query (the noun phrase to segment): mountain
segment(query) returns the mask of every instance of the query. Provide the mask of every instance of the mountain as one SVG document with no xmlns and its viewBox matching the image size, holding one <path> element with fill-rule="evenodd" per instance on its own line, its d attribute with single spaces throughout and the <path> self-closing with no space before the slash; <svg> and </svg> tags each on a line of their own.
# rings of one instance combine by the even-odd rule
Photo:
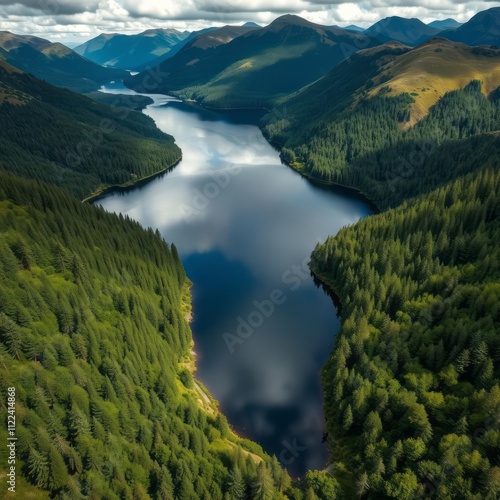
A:
<svg viewBox="0 0 500 500">
<path fill-rule="evenodd" d="M 481 50 L 457 43 L 453 43 L 441 38 L 436 38 L 417 47 L 383 68 L 374 81 L 375 85 L 369 92 L 370 97 L 382 92 L 388 97 L 406 93 L 412 97 L 414 102 L 410 105 L 411 117 L 410 123 L 415 123 L 427 115 L 431 107 L 448 92 L 464 87 L 473 79 L 481 80 L 483 87 L 483 92 L 488 95 L 495 90 L 500 83 L 500 51 L 492 49 Z"/>
<path fill-rule="evenodd" d="M 491 45 L 500 46 L 500 7 L 496 7 L 485 11 L 480 12 L 473 17 L 466 23 L 456 29 L 443 32 L 439 35 L 450 40 L 464 43 L 471 46 L 482 45 Z"/>
<path fill-rule="evenodd" d="M 247 22 L 242 26 L 246 27 L 255 28 L 261 28 L 262 26 L 254 22 Z"/>
<path fill-rule="evenodd" d="M 169 51 L 164 54 L 145 63 L 139 64 L 135 66 L 134 71 L 141 72 L 155 67 L 165 60 L 171 58 L 181 50 L 187 45 L 191 43 L 196 37 L 221 29 L 216 27 L 210 27 L 200 30 L 191 32 L 188 36 L 178 43 L 172 47 L 171 47 Z"/>
<path fill-rule="evenodd" d="M 343 28 L 344 29 L 350 31 L 359 32 L 357 33 L 362 33 L 366 31 L 365 29 L 355 25 L 349 25 Z"/>
<path fill-rule="evenodd" d="M 172 29 L 151 29 L 135 35 L 113 34 L 102 34 L 76 47 L 74 51 L 94 62 L 104 66 L 123 69 L 134 69 L 168 53 L 174 46 L 181 42 L 189 36 L 189 32 L 182 32 Z"/>
<path fill-rule="evenodd" d="M 220 28 L 208 30 L 205 30 L 193 37 L 191 41 L 183 48 L 183 56 L 184 58 L 190 49 L 200 49 L 205 50 L 217 47 L 217 46 L 226 44 L 240 36 L 255 30 L 257 28 L 249 26 L 235 26 L 227 25 Z"/>
<path fill-rule="evenodd" d="M 6 31 L 0 31 L 0 59 L 5 61 L 14 66 L 54 85 L 81 92 L 87 92 L 98 89 L 103 82 L 122 78 L 128 74 L 121 70 L 104 68 L 84 58 L 71 49 L 60 43 L 54 43 L 38 37 L 17 35 Z"/>
<path fill-rule="evenodd" d="M 417 19 L 408 19 L 394 16 L 383 19 L 367 29 L 364 33 L 365 35 L 376 38 L 384 42 L 394 40 L 411 46 L 415 46 L 437 35 L 441 30 L 424 24 L 423 22 Z"/>
<path fill-rule="evenodd" d="M 298 170 L 309 176 L 357 187 L 382 206 L 388 199 L 386 191 L 390 180 L 392 204 L 403 201 L 408 189 L 415 193 L 433 188 L 450 177 L 442 167 L 447 158 L 455 158 L 456 169 L 467 172 L 475 155 L 495 157 L 495 143 L 489 133 L 500 129 L 497 90 L 500 85 L 500 50 L 474 48 L 441 39 L 435 39 L 412 49 L 395 42 L 362 51 L 352 56 L 349 62 L 341 64 L 324 77 L 282 103 L 282 112 L 269 114 L 262 121 L 263 133 L 281 149 L 283 158 Z M 473 134 L 482 134 L 475 145 L 465 153 L 459 141 Z M 403 159 L 416 157 L 416 166 Z M 420 175 L 408 177 L 408 172 L 415 172 L 417 167 Z M 418 163 L 423 154 L 424 163 Z"/>
<path fill-rule="evenodd" d="M 41 180 L 65 187 L 81 199 L 109 185 L 126 184 L 154 174 L 166 169 L 180 159 L 181 154 L 172 137 L 160 131 L 150 118 L 140 113 L 101 105 L 86 97 L 52 86 L 0 61 L 0 170 L 7 170 L 28 178 Z"/>
<path fill-rule="evenodd" d="M 199 31 L 193 32 L 185 39 L 172 48 L 167 54 L 137 67 L 136 70 L 140 72 L 147 71 L 158 66 L 164 61 L 172 58 L 182 50 L 182 54 L 177 61 L 191 61 L 208 49 L 216 47 L 220 45 L 228 43 L 238 36 L 247 33 L 256 28 L 249 26 L 232 26 L 228 25 L 219 28 L 211 27 Z"/>
<path fill-rule="evenodd" d="M 461 26 L 462 26 L 462 24 L 455 20 L 450 18 L 443 20 L 437 20 L 430 23 L 428 23 L 428 26 L 441 30 L 446 30 L 455 29 Z"/>
<path fill-rule="evenodd" d="M 209 106 L 224 107 L 241 107 L 269 105 L 278 98 L 295 91 L 319 78 L 337 64 L 359 49 L 378 45 L 377 41 L 362 34 L 353 33 L 339 28 L 316 25 L 296 16 L 287 15 L 277 19 L 268 26 L 241 34 L 228 43 L 219 43 L 220 34 L 218 30 L 197 38 L 173 57 L 160 64 L 156 69 L 157 85 L 154 91 L 174 94 L 187 98 L 193 98 Z M 151 80 L 147 73 L 126 79 L 126 84 L 138 90 L 144 89 L 142 82 Z"/>
</svg>

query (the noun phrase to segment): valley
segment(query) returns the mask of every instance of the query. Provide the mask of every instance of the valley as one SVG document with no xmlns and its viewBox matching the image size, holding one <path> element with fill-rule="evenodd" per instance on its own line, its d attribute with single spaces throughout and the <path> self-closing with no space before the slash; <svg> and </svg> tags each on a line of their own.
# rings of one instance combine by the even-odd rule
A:
<svg viewBox="0 0 500 500">
<path fill-rule="evenodd" d="M 216 3 L 216 16 L 176 10 L 176 2 L 153 15 L 147 4 L 133 7 L 121 2 L 106 18 L 124 16 L 111 32 L 89 30 L 97 36 L 66 45 L 37 36 L 52 29 L 47 22 L 33 36 L 3 5 L 5 26 L 19 28 L 21 34 L 0 30 L 0 393 L 16 396 L 16 427 L 0 428 L 3 442 L 15 432 L 16 451 L 0 451 L 0 477 L 6 477 L 7 458 L 15 461 L 15 494 L 36 498 L 91 498 L 291 500 L 462 498 L 494 500 L 500 495 L 500 268 L 500 6 L 481 11 L 469 4 L 468 14 L 414 17 L 404 5 L 394 9 L 359 7 L 371 18 L 339 18 L 330 5 L 314 16 L 279 11 L 271 18 L 235 6 Z M 50 13 L 57 28 L 50 40 L 76 27 L 67 22 L 103 16 L 97 11 Z M 0 417 L 7 422 L 8 405 L 0 404 Z M 172 22 L 151 24 L 154 15 Z"/>
</svg>

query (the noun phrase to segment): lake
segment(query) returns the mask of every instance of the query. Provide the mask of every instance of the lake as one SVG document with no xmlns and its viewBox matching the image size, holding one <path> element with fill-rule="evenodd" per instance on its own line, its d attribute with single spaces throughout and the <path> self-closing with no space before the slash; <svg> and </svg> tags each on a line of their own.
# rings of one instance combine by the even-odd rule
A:
<svg viewBox="0 0 500 500">
<path fill-rule="evenodd" d="M 281 163 L 278 152 L 265 141 L 257 125 L 260 113 L 246 111 L 216 112 L 166 96 L 150 95 L 155 102 L 144 111 L 164 131 L 174 136 L 183 153 L 183 159 L 177 167 L 144 185 L 123 193 L 114 192 L 97 201 L 107 210 L 128 215 L 146 227 L 157 228 L 168 242 L 175 243 L 189 277 L 193 282 L 193 332 L 197 355 L 197 376 L 209 389 L 236 432 L 260 443 L 268 454 L 275 454 L 292 475 L 302 475 L 309 469 L 324 468 L 329 453 L 322 441 L 324 426 L 322 407 L 321 369 L 332 349 L 340 325 L 332 299 L 315 285 L 306 264 L 317 242 L 337 233 L 340 228 L 372 213 L 370 205 L 342 190 L 315 185 Z M 105 92 L 135 94 L 117 83 L 104 87 Z"/>
</svg>

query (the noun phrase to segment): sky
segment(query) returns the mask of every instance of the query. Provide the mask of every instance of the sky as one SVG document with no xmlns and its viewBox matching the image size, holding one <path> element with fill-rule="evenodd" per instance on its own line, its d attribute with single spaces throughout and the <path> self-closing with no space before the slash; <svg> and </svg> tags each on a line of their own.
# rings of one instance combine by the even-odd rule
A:
<svg viewBox="0 0 500 500">
<path fill-rule="evenodd" d="M 227 24 L 241 24 L 252 20 L 264 26 L 280 15 L 288 13 L 296 14 L 318 24 L 347 26 L 351 23 L 365 28 L 387 16 L 416 17 L 425 22 L 451 17 L 463 23 L 479 11 L 500 5 L 500 1 L 412 0 L 366 0 L 355 4 L 341 0 L 130 0 L 0 0 L 0 29 L 20 34 L 33 34 L 53 41 L 68 42 L 82 42 L 103 32 L 108 33 L 116 32 L 129 34 L 136 33 L 152 28 L 172 28 L 191 31 L 209 26 L 217 26 Z"/>
</svg>

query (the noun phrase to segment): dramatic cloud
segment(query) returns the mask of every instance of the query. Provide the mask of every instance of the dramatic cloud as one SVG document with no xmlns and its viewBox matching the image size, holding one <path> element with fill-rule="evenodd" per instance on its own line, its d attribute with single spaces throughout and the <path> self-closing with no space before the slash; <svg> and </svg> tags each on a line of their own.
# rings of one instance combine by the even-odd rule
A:
<svg viewBox="0 0 500 500">
<path fill-rule="evenodd" d="M 32 15 L 35 13 L 39 15 L 48 15 L 75 14 L 85 12 L 96 12 L 99 8 L 100 0 L 86 0 L 82 1 L 66 0 L 0 0 L 0 14 L 15 14 L 22 15 L 23 12 L 27 15 Z"/>
<path fill-rule="evenodd" d="M 154 27 L 169 27 L 192 30 L 212 25 L 239 24 L 250 20 L 265 25 L 278 16 L 287 13 L 294 13 L 315 22 L 328 25 L 337 24 L 341 25 L 356 24 L 367 27 L 382 18 L 395 15 L 420 18 L 425 22 L 452 17 L 463 23 L 479 11 L 500 5 L 500 1 L 408 0 L 367 0 L 357 3 L 340 0 L 0 0 L 0 30 L 7 30 L 23 34 L 33 34 L 57 41 L 82 41 L 103 32 L 135 33 Z"/>
</svg>

